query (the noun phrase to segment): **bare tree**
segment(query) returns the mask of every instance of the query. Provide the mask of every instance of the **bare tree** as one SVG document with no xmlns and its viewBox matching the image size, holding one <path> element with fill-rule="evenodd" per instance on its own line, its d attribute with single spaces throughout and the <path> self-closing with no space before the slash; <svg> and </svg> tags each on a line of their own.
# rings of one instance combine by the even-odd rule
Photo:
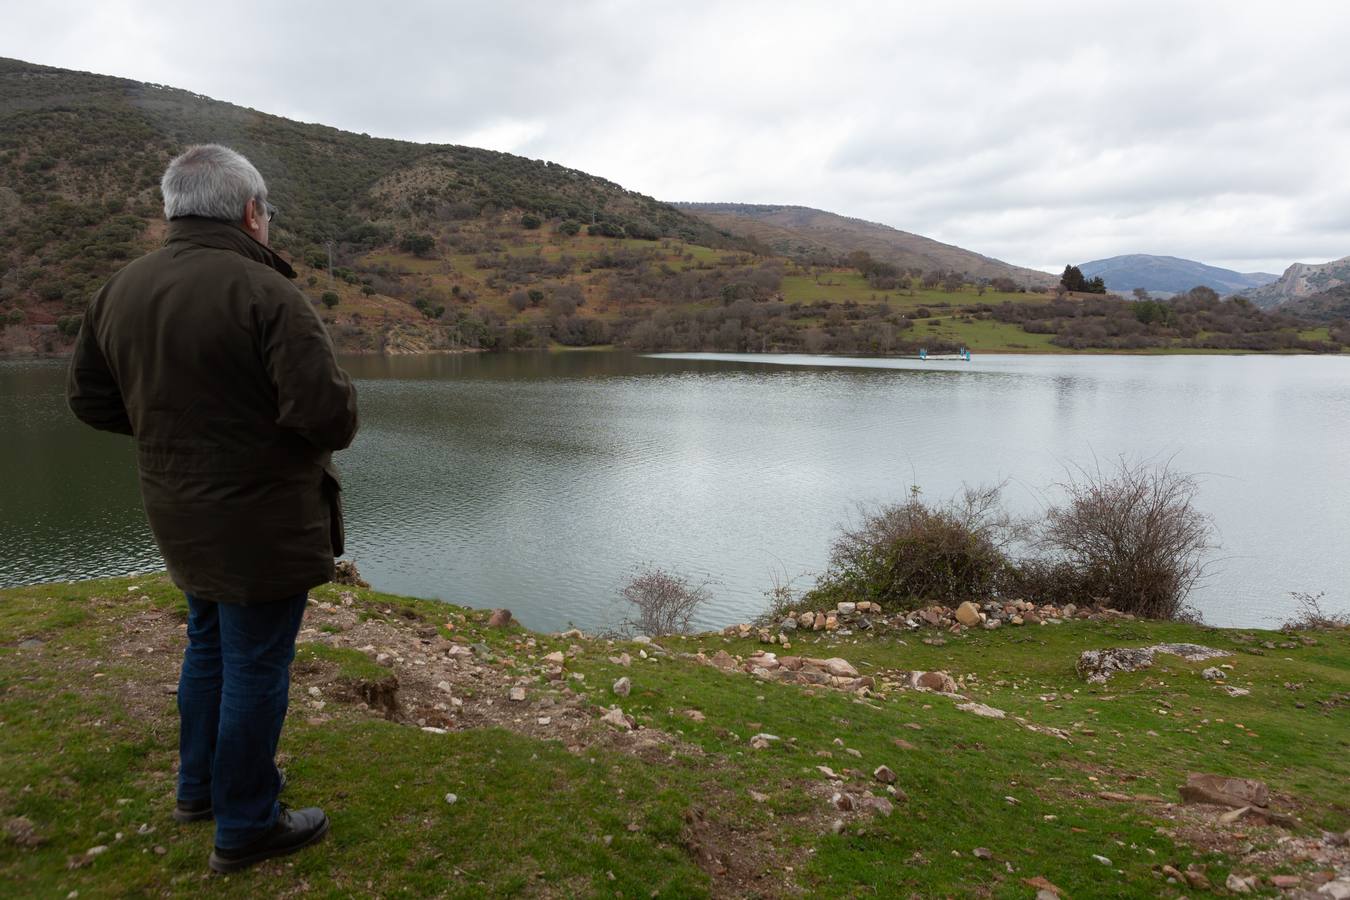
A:
<svg viewBox="0 0 1350 900">
<path fill-rule="evenodd" d="M 692 620 L 699 610 L 711 597 L 711 582 L 706 580 L 693 585 L 687 577 L 648 565 L 638 569 L 621 587 L 621 597 L 629 609 L 621 625 L 623 631 L 651 636 L 689 633 Z"/>
<path fill-rule="evenodd" d="M 1049 508 L 1039 537 L 1041 546 L 1076 568 L 1086 583 L 1095 584 L 1111 607 L 1151 618 L 1170 619 L 1196 615 L 1184 602 L 1205 570 L 1205 554 L 1215 547 L 1212 521 L 1192 505 L 1199 486 L 1193 476 L 1176 472 L 1166 463 L 1159 465 L 1120 459 L 1112 470 L 1077 468 L 1061 487 L 1066 496 L 1063 505 Z"/>
</svg>

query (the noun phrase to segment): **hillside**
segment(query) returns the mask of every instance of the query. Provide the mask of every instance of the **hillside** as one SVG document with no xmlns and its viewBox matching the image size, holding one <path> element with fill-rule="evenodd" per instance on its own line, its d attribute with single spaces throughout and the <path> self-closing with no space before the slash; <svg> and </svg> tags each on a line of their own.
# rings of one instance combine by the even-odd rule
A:
<svg viewBox="0 0 1350 900">
<path fill-rule="evenodd" d="M 0 235 L 0 324 L 50 327 L 81 311 L 92 291 L 125 261 L 156 245 L 164 234 L 158 180 L 168 160 L 190 142 L 225 142 L 249 156 L 264 174 L 280 214 L 273 227 L 273 244 L 300 262 L 335 243 L 339 262 L 353 262 L 370 250 L 399 246 L 410 234 L 431 231 L 444 236 L 463 226 L 480 232 L 510 221 L 518 229 L 523 216 L 576 224 L 579 229 L 646 242 L 669 238 L 711 248 L 737 249 L 742 243 L 671 207 L 606 180 L 558 165 L 475 148 L 386 140 L 288 120 L 169 87 L 0 59 L 0 212 L 6 225 Z M 422 317 L 410 301 L 400 304 L 375 302 L 365 313 L 416 321 Z M 489 241 L 471 250 L 493 251 L 497 247 Z"/>
<path fill-rule="evenodd" d="M 1243 292 L 1275 281 L 1279 276 L 1267 273 L 1241 273 L 1190 260 L 1173 257 L 1143 254 L 1130 254 L 1082 263 L 1078 267 L 1087 278 L 1102 277 L 1108 290 L 1127 293 L 1139 288 L 1152 292 L 1182 293 L 1198 286 L 1206 286 L 1224 295 Z"/>
<path fill-rule="evenodd" d="M 322 896 L 1032 897 L 1038 889 L 1067 897 L 1128 898 L 1196 896 L 1241 882 L 1267 896 L 1280 884 L 1311 890 L 1329 877 L 1350 888 L 1346 805 L 1350 631 L 1230 631 L 1101 615 L 1008 620 L 1000 630 L 927 625 L 916 614 L 840 613 L 838 630 L 794 630 L 788 647 L 750 629 L 639 642 L 491 627 L 487 612 L 330 584 L 312 591 L 293 671 L 289 714 L 279 750 L 289 804 L 322 806 L 333 821 L 331 836 L 310 850 L 224 878 L 205 874 L 212 827 L 173 823 L 177 677 L 186 604 L 164 575 L 0 590 L 0 757 L 0 874 L 13 896 L 282 896 L 305 890 Z M 1083 650 L 1164 642 L 1204 644 L 1223 656 L 1199 661 L 1160 653 L 1150 667 L 1093 684 L 1074 673 Z M 1177 789 L 1194 772 L 1259 779 L 1247 810 L 1184 802 Z"/>
<path fill-rule="evenodd" d="M 883 225 L 806 207 L 719 203 L 681 203 L 674 204 L 722 230 L 756 240 L 776 252 L 802 259 L 820 255 L 845 256 L 854 251 L 865 251 L 875 258 L 903 268 L 923 271 L 946 270 L 966 274 L 969 280 L 1007 278 L 1026 288 L 1049 288 L 1057 284 L 1057 277 L 1040 271 L 1019 267 L 957 247 Z"/>
<path fill-rule="evenodd" d="M 1343 258 L 1320 264 L 1296 263 L 1288 267 L 1277 280 L 1265 286 L 1242 292 L 1245 296 L 1258 306 L 1264 308 L 1282 306 L 1296 300 L 1325 292 L 1350 282 L 1350 255 Z"/>
<path fill-rule="evenodd" d="M 1207 297 L 1167 314 L 1114 300 L 1052 299 L 1029 285 L 1055 283 L 1054 276 L 1020 269 L 903 232 L 811 210 L 772 208 L 758 225 L 833 244 L 791 242 L 781 251 L 743 224 L 758 218 L 725 214 L 739 231 L 652 199 L 595 176 L 553 164 L 469 147 L 412 144 L 300 123 L 159 85 L 0 60 L 0 354 L 63 353 L 70 347 L 89 297 L 119 266 L 161 243 L 165 229 L 157 181 L 169 159 L 189 142 L 218 141 L 235 146 L 259 164 L 280 212 L 272 226 L 273 243 L 299 270 L 298 284 L 322 315 L 340 351 L 408 353 L 610 345 L 632 349 L 904 355 L 955 350 L 1033 352 L 1083 350 L 1336 352 L 1348 337 L 1345 328 L 1310 327 L 1292 315 L 1267 316 Z"/>
<path fill-rule="evenodd" d="M 1332 322 L 1350 322 L 1350 282 L 1345 282 L 1324 291 L 1290 300 L 1280 308 L 1284 311 L 1313 321 Z"/>
</svg>

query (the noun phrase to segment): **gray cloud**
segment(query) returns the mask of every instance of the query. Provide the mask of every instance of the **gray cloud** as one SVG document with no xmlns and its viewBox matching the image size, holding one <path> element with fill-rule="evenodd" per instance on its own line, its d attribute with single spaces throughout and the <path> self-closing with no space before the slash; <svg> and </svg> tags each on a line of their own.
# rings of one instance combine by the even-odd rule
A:
<svg viewBox="0 0 1350 900">
<path fill-rule="evenodd" d="M 55 0 L 6 8 L 0 55 L 170 84 L 270 112 L 382 136 L 475 144 L 569 164 L 664 199 L 801 203 L 889 224 L 1021 264 L 1056 270 L 1066 262 L 1130 252 L 1169 253 L 1245 270 L 1281 268 L 1294 260 L 1318 261 L 1350 254 L 1350 93 L 1350 54 L 1344 53 L 1350 10 L 1338 2 L 1078 2 L 904 4 L 857 2 L 687 2 L 662 8 L 635 1 L 358 4 L 354 2 L 234 3 L 228 19 L 220 7 Z"/>
</svg>

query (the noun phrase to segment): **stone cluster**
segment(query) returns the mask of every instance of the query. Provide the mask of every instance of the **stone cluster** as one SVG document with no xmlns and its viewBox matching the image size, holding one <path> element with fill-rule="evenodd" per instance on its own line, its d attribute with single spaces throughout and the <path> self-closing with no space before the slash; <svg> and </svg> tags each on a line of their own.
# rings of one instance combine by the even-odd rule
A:
<svg viewBox="0 0 1350 900">
<path fill-rule="evenodd" d="M 1102 607 L 1091 607 L 1068 604 L 1061 606 L 1038 604 L 1023 600 L 964 602 L 954 607 L 936 605 L 914 610 L 887 614 L 880 603 L 868 601 L 838 603 L 834 609 L 790 612 L 772 626 L 756 626 L 746 623 L 727 626 L 722 633 L 727 636 L 746 638 L 757 636 L 762 643 L 782 644 L 790 641 L 792 635 L 800 631 L 851 633 L 855 630 L 910 631 L 924 627 L 937 628 L 957 633 L 972 628 L 996 629 L 1004 626 L 1055 625 L 1070 619 L 1100 620 L 1107 619 L 1134 619 L 1133 615 Z"/>
</svg>

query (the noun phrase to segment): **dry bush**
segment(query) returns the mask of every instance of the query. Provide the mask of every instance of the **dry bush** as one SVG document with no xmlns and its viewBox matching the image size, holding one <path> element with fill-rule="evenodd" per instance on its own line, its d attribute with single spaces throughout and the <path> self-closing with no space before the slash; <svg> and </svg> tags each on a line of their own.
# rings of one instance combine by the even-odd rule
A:
<svg viewBox="0 0 1350 900">
<path fill-rule="evenodd" d="M 702 606 L 711 598 L 711 581 L 693 584 L 684 576 L 650 566 L 641 568 L 625 582 L 620 591 L 622 599 L 628 608 L 620 627 L 623 632 L 654 637 L 664 635 L 689 633 L 692 620 Z"/>
<path fill-rule="evenodd" d="M 1003 484 L 990 487 L 968 488 L 958 497 L 942 505 L 929 505 L 920 499 L 918 488 L 913 488 L 909 501 L 864 512 L 861 525 L 844 531 L 831 548 L 829 567 L 816 588 L 805 597 L 808 605 L 831 604 L 840 600 L 874 600 L 898 608 L 910 608 L 938 601 L 949 602 L 992 595 L 1010 565 L 1007 550 L 1021 533 L 1021 526 L 1002 509 L 1000 500 Z"/>
<path fill-rule="evenodd" d="M 1063 505 L 1050 507 L 1040 529 L 1039 546 L 1055 560 L 1073 566 L 1084 584 L 1095 586 L 1099 597 L 1112 607 L 1148 618 L 1171 619 L 1196 616 L 1184 601 L 1204 572 L 1206 553 L 1215 547 L 1212 521 L 1192 505 L 1199 486 L 1193 477 L 1173 471 L 1169 466 L 1122 460 L 1111 470 L 1078 468 L 1061 487 L 1066 496 Z"/>
<path fill-rule="evenodd" d="M 1280 631 L 1290 632 L 1307 630 L 1344 629 L 1350 628 L 1350 614 L 1342 613 L 1326 613 L 1321 606 L 1321 600 L 1326 595 L 1323 591 L 1315 595 L 1304 592 L 1290 592 L 1298 606 L 1298 615 L 1281 625 Z"/>
</svg>

